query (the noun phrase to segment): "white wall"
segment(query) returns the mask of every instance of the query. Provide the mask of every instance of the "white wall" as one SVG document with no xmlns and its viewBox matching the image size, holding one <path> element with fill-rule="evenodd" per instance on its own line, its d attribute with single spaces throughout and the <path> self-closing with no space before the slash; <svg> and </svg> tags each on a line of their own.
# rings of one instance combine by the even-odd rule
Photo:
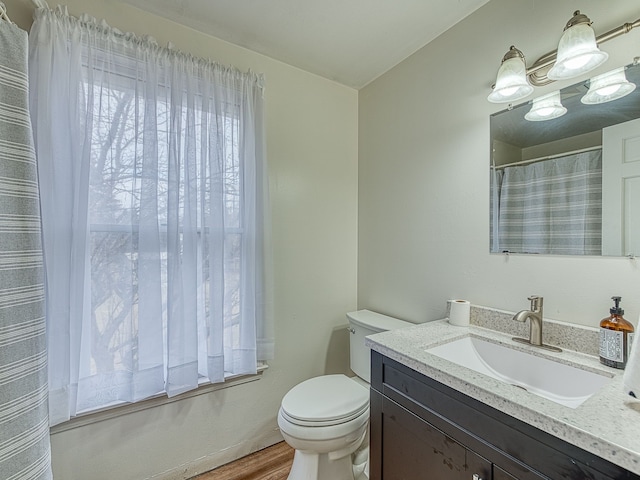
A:
<svg viewBox="0 0 640 480">
<path fill-rule="evenodd" d="M 357 242 L 357 91 L 110 0 L 64 0 L 72 14 L 88 13 L 122 30 L 154 36 L 161 45 L 171 41 L 178 48 L 196 55 L 266 74 L 265 98 L 267 141 L 273 220 L 276 357 L 259 381 L 52 435 L 54 477 L 63 480 L 139 480 L 170 472 L 172 478 L 187 478 L 201 470 L 230 460 L 280 440 L 276 416 L 281 398 L 293 385 L 304 379 L 329 372 L 334 373 L 348 369 L 348 340 L 345 313 L 356 309 Z M 30 27 L 32 7 L 29 0 L 4 0 L 10 18 L 26 30 Z"/>
<path fill-rule="evenodd" d="M 597 35 L 640 17 L 640 5 L 637 0 L 615 0 L 607 2 L 596 0 L 492 0 L 453 28 L 359 92 L 359 230 L 358 307 L 368 308 L 415 321 L 433 320 L 444 316 L 447 298 L 465 298 L 476 304 L 516 311 L 528 307 L 527 295 L 544 295 L 546 317 L 594 326 L 608 313 L 612 295 L 621 295 L 627 318 L 636 324 L 640 310 L 640 259 L 499 255 L 489 255 L 489 115 L 506 107 L 489 103 L 486 99 L 504 53 L 513 44 L 524 52 L 530 66 L 538 57 L 556 48 L 564 25 L 578 8 L 591 18 Z M 596 74 L 629 62 L 640 53 L 640 29 L 603 44 L 611 58 Z M 537 89 L 537 95 L 580 81 L 576 79 Z"/>
</svg>

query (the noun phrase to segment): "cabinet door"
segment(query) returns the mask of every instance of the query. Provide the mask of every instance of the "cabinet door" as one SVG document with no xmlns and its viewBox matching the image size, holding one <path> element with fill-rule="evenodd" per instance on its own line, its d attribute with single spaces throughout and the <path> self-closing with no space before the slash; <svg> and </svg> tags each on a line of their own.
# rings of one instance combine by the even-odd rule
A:
<svg viewBox="0 0 640 480">
<path fill-rule="evenodd" d="M 466 448 L 427 422 L 386 398 L 383 401 L 381 459 L 382 480 L 472 480 L 474 474 L 484 480 L 491 480 L 491 463 Z"/>
</svg>

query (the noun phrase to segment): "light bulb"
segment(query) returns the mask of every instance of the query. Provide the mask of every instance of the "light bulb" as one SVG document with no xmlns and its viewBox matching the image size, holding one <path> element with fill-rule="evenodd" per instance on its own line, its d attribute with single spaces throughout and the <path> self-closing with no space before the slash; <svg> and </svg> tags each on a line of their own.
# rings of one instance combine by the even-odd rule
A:
<svg viewBox="0 0 640 480">
<path fill-rule="evenodd" d="M 606 96 L 611 95 L 620 90 L 621 86 L 622 85 L 613 85 L 605 87 L 596 90 L 596 93 L 601 96 Z"/>
<path fill-rule="evenodd" d="M 586 55 L 581 55 L 566 61 L 565 64 L 567 68 L 574 70 L 582 69 L 589 61 L 591 57 L 591 54 L 584 54 Z"/>
</svg>

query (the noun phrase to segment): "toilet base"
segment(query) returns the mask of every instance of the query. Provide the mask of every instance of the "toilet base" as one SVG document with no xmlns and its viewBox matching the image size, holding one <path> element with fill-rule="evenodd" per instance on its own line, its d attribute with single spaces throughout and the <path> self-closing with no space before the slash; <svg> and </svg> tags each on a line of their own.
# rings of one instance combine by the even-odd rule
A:
<svg viewBox="0 0 640 480">
<path fill-rule="evenodd" d="M 328 454 L 320 454 L 295 450 L 293 465 L 287 480 L 354 480 L 352 460 L 350 455 L 334 460 L 330 460 Z"/>
<path fill-rule="evenodd" d="M 364 438 L 353 444 L 341 453 L 336 452 L 326 453 L 309 452 L 301 450 L 295 450 L 293 464 L 287 480 L 368 480 L 369 476 L 368 460 L 369 452 L 369 433 L 367 428 Z"/>
</svg>

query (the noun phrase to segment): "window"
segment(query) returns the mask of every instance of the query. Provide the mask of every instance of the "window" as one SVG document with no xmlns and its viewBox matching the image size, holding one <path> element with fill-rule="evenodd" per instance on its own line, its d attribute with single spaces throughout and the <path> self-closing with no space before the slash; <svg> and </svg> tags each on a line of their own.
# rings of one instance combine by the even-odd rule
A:
<svg viewBox="0 0 640 480">
<path fill-rule="evenodd" d="M 111 30 L 86 19 L 76 20 L 60 10 L 38 11 L 31 35 L 36 46 L 31 56 L 33 115 L 38 118 L 34 131 L 41 189 L 48 308 L 51 416 L 53 425 L 76 414 L 120 402 L 134 402 L 164 391 L 172 396 L 194 388 L 204 379 L 218 383 L 228 376 L 255 372 L 257 361 L 270 358 L 272 350 L 264 299 L 266 177 L 262 146 L 262 78 L 165 49 L 147 41 Z M 69 92 L 69 101 L 61 101 L 55 92 Z"/>
</svg>

